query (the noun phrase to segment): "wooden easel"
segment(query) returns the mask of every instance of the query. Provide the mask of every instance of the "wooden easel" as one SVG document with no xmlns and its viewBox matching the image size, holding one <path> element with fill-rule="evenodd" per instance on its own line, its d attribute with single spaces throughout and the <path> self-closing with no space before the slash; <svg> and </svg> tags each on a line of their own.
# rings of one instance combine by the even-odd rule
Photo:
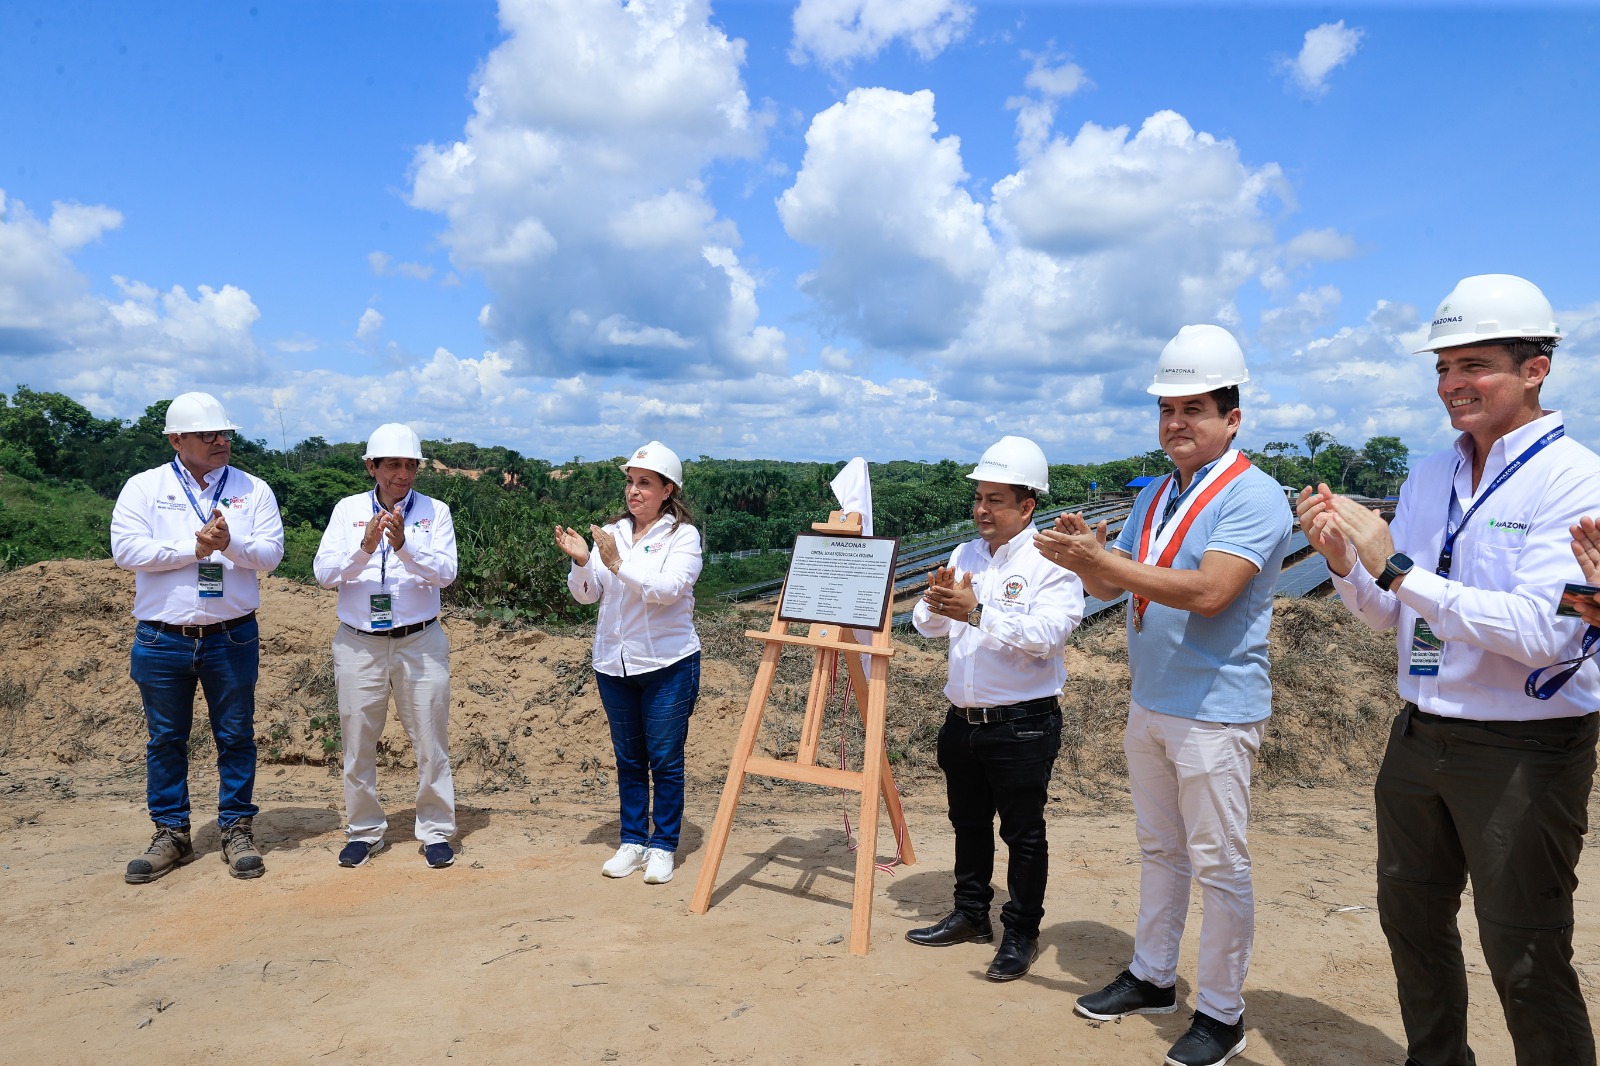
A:
<svg viewBox="0 0 1600 1066">
<path fill-rule="evenodd" d="M 766 644 L 732 759 L 690 908 L 699 915 L 707 912 L 747 773 L 860 792 L 861 798 L 849 952 L 865 956 L 869 945 L 880 793 L 899 844 L 902 863 L 914 865 L 915 855 L 885 749 L 887 659 L 895 653 L 890 645 L 892 601 L 886 597 L 882 620 L 869 645 L 860 644 L 849 627 L 813 624 L 806 635 L 790 635 L 788 622 L 780 621 L 781 595 L 767 631 L 747 631 L 746 635 Z M 814 663 L 797 757 L 794 763 L 753 754 L 779 660 L 785 644 L 814 648 Z M 830 683 L 841 651 L 845 654 L 852 692 L 864 725 L 865 743 L 861 772 L 854 772 L 815 764 Z M 860 536 L 862 529 L 861 514 L 833 512 L 828 522 L 812 524 L 818 533 Z M 864 657 L 882 657 L 884 668 L 866 671 Z"/>
</svg>

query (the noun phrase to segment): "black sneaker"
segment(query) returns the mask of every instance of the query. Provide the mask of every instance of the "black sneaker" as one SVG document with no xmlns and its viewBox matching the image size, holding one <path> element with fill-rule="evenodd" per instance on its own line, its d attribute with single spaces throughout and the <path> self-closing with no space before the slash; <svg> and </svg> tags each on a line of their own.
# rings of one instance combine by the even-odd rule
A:
<svg viewBox="0 0 1600 1066">
<path fill-rule="evenodd" d="M 1161 1014 L 1172 1013 L 1177 1009 L 1175 987 L 1162 988 L 1136 977 L 1128 970 L 1124 970 L 1109 984 L 1097 992 L 1080 997 L 1073 1010 L 1081 1016 L 1097 1021 L 1113 1021 L 1132 1014 Z"/>
<path fill-rule="evenodd" d="M 425 846 L 424 851 L 425 860 L 430 867 L 435 869 L 448 867 L 454 863 L 454 853 L 449 843 L 440 841 Z"/>
<path fill-rule="evenodd" d="M 1221 1066 L 1245 1049 L 1246 1039 L 1242 1018 L 1231 1026 L 1201 1011 L 1195 1011 L 1189 1030 L 1170 1049 L 1165 1059 L 1166 1066 Z"/>
</svg>

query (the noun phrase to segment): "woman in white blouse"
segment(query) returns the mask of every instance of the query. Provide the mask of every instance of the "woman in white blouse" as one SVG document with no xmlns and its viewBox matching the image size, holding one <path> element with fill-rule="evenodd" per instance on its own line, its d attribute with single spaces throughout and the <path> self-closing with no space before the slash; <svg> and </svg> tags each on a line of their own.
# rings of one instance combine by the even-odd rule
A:
<svg viewBox="0 0 1600 1066">
<path fill-rule="evenodd" d="M 567 584 L 578 603 L 600 603 L 592 658 L 615 749 L 621 809 L 621 842 L 617 853 L 601 867 L 605 877 L 622 878 L 643 867 L 648 885 L 671 881 L 684 807 L 684 753 L 688 722 L 698 697 L 701 645 L 693 625 L 693 586 L 703 568 L 700 535 L 679 495 L 683 466 L 675 453 L 656 440 L 638 449 L 622 469 L 627 476 L 624 511 L 602 527 L 591 525 L 593 549 L 574 528 L 555 527 L 556 544 L 573 560 Z"/>
</svg>

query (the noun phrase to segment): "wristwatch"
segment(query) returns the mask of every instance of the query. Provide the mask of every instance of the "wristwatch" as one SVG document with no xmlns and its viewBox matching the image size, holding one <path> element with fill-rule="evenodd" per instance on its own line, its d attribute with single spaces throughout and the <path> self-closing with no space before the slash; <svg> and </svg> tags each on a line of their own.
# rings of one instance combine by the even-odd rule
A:
<svg viewBox="0 0 1600 1066">
<path fill-rule="evenodd" d="M 1387 559 L 1383 571 L 1376 579 L 1377 586 L 1384 591 L 1389 591 L 1396 580 L 1410 572 L 1413 568 L 1414 564 L 1412 559 L 1402 553 L 1396 552 Z"/>
<path fill-rule="evenodd" d="M 967 623 L 972 626 L 976 627 L 980 624 L 983 608 L 982 603 L 978 603 L 967 616 Z"/>
</svg>

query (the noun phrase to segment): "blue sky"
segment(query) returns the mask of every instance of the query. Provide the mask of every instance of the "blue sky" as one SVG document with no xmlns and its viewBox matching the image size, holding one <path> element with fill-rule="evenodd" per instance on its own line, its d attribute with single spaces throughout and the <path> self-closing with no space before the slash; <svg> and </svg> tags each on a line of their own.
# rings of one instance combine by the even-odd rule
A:
<svg viewBox="0 0 1600 1066">
<path fill-rule="evenodd" d="M 1243 441 L 1253 447 L 1323 428 L 1347 443 L 1393 433 L 1420 452 L 1448 439 L 1427 358 L 1407 355 L 1434 306 L 1462 275 L 1520 273 L 1543 287 L 1567 332 L 1547 395 L 1581 441 L 1600 444 L 1600 397 L 1581 385 L 1600 357 L 1600 214 L 1593 209 L 1600 11 L 1592 7 L 989 4 L 960 0 L 799 0 L 795 3 L 532 0 L 371 3 L 12 3 L 0 8 L 0 391 L 22 384 L 70 392 L 103 416 L 134 417 L 151 401 L 195 388 L 223 395 L 235 420 L 269 442 L 359 439 L 384 420 L 553 459 L 616 454 L 656 436 L 688 456 L 971 460 L 1002 433 L 1033 435 L 1055 462 L 1111 458 L 1155 447 L 1154 404 L 1142 393 L 1162 344 L 1185 322 L 1219 321 L 1240 336 L 1252 368 Z"/>
</svg>

